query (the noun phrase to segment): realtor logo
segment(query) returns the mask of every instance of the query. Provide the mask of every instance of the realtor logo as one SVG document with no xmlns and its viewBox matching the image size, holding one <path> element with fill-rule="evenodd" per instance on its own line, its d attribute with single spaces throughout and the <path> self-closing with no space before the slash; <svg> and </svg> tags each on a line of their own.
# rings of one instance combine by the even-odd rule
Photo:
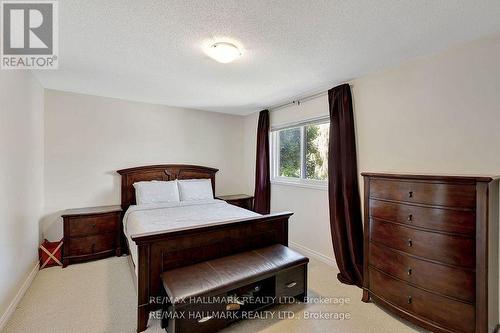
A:
<svg viewBox="0 0 500 333">
<path fill-rule="evenodd" d="M 57 69 L 58 65 L 58 5 L 57 1 L 2 1 L 1 26 L 2 30 L 1 57 L 1 69 Z"/>
</svg>

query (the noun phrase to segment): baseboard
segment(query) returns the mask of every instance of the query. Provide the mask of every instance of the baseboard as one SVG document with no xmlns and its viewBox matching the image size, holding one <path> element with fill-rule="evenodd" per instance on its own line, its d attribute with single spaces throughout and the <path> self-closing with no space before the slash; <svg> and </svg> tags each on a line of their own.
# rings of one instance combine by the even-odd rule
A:
<svg viewBox="0 0 500 333">
<path fill-rule="evenodd" d="M 335 260 L 325 255 L 297 243 L 290 241 L 289 242 L 290 248 L 294 249 L 303 254 L 313 258 L 335 268 L 337 268 L 337 266 Z"/>
<path fill-rule="evenodd" d="M 10 304 L 7 309 L 1 317 L 0 320 L 0 331 L 2 331 L 5 327 L 10 318 L 13 314 L 15 310 L 20 302 L 22 298 L 32 283 L 37 274 L 39 270 L 39 264 L 38 262 L 29 274 L 23 283 L 21 287 Z"/>
</svg>

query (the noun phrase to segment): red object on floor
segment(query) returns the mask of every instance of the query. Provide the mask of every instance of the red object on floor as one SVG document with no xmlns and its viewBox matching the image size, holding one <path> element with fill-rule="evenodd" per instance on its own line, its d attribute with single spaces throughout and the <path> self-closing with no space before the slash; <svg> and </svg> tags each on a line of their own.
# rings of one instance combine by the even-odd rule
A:
<svg viewBox="0 0 500 333">
<path fill-rule="evenodd" d="M 44 242 L 40 245 L 39 252 L 40 266 L 40 270 L 46 267 L 57 266 L 62 266 L 62 249 L 63 241 L 51 242 L 44 238 Z"/>
</svg>

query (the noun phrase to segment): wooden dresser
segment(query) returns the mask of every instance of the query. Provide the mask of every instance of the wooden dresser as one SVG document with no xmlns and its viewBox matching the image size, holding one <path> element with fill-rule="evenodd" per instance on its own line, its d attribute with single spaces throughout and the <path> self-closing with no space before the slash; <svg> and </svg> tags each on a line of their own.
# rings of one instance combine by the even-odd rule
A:
<svg viewBox="0 0 500 333">
<path fill-rule="evenodd" d="M 364 239 L 364 266 L 363 301 L 368 302 L 369 298 L 400 316 L 434 332 L 469 332 L 484 333 L 491 331 L 492 323 L 488 329 L 488 297 L 494 297 L 493 292 L 488 293 L 488 250 L 489 190 L 492 178 L 483 177 L 423 176 L 363 173 L 364 179 L 365 228 Z"/>
<path fill-rule="evenodd" d="M 64 238 L 63 261 L 63 267 L 73 263 L 102 258 L 114 255 L 121 256 L 121 214 L 122 210 L 120 206 L 104 206 L 102 207 L 93 207 L 77 209 L 70 209 L 65 211 L 62 216 L 64 224 Z"/>
</svg>

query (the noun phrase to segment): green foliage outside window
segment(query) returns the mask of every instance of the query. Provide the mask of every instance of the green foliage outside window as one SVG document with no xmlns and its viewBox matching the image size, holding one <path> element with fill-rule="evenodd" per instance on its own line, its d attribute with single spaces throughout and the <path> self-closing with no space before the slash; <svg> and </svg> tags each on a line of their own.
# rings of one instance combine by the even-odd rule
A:
<svg viewBox="0 0 500 333">
<path fill-rule="evenodd" d="M 329 124 L 322 124 L 318 125 L 310 125 L 305 127 L 306 133 L 306 179 L 324 180 L 327 180 L 328 175 L 327 172 L 327 163 Z"/>
<path fill-rule="evenodd" d="M 300 178 L 301 162 L 300 154 L 301 148 L 300 149 L 301 140 L 301 133 L 300 128 L 294 128 L 290 129 L 279 131 L 280 166 L 280 176 L 286 177 Z"/>
<path fill-rule="evenodd" d="M 327 169 L 329 129 L 329 123 L 305 125 L 304 127 L 305 145 L 304 149 L 305 173 L 304 178 L 316 180 L 327 180 Z M 279 138 L 279 175 L 282 177 L 301 178 L 301 127 L 282 130 L 278 132 Z"/>
</svg>

